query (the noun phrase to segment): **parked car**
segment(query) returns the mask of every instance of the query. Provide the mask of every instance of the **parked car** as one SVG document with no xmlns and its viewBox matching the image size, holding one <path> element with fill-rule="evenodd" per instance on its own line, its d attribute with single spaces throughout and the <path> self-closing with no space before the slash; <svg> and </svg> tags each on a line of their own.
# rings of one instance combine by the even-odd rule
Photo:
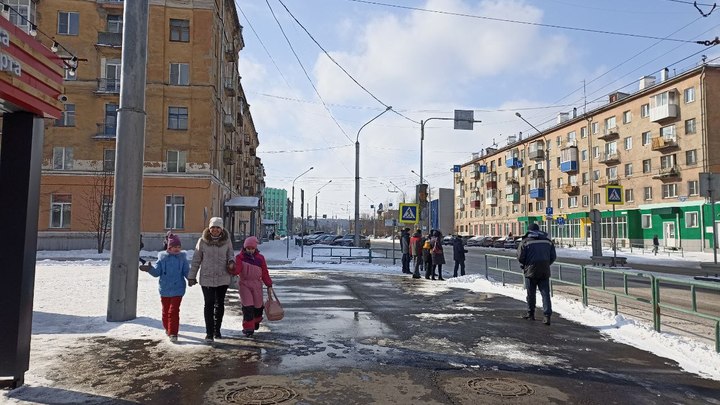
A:
<svg viewBox="0 0 720 405">
<path fill-rule="evenodd" d="M 482 244 L 483 240 L 487 237 L 483 236 L 474 236 L 470 238 L 466 241 L 466 246 L 482 246 Z"/>
<path fill-rule="evenodd" d="M 355 234 L 347 234 L 336 240 L 332 245 L 347 246 L 354 246 L 354 240 Z M 365 237 L 361 235 L 359 238 L 359 247 L 368 248 L 370 247 L 370 240 Z"/>
<path fill-rule="evenodd" d="M 451 235 L 446 235 L 448 236 L 444 236 L 442 241 L 442 245 L 452 245 L 453 241 L 453 236 Z"/>
<path fill-rule="evenodd" d="M 474 235 L 463 235 L 459 237 L 462 239 L 463 245 L 467 245 L 468 240 L 474 237 Z"/>
<path fill-rule="evenodd" d="M 499 238 L 494 240 L 492 244 L 492 247 L 497 248 L 503 248 L 506 238 L 502 237 L 504 238 Z"/>
<path fill-rule="evenodd" d="M 506 249 L 517 249 L 518 246 L 522 239 L 521 237 L 511 237 L 506 239 L 503 247 Z"/>
<path fill-rule="evenodd" d="M 340 235 L 330 234 L 326 234 L 316 240 L 314 244 L 332 245 L 334 241 L 339 239 L 343 237 Z"/>
<path fill-rule="evenodd" d="M 328 234 L 322 232 L 318 232 L 316 233 L 310 234 L 303 238 L 303 244 L 306 245 L 312 245 L 317 243 L 319 239 L 323 237 Z"/>
<path fill-rule="evenodd" d="M 486 247 L 493 247 L 494 242 L 500 237 L 490 236 L 488 236 L 483 239 L 482 244 L 481 246 Z"/>
</svg>

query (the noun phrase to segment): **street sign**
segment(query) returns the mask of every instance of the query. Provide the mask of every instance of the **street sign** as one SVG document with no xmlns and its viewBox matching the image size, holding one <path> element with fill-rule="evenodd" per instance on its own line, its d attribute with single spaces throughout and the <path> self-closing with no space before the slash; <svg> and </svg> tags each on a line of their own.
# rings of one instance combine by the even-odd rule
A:
<svg viewBox="0 0 720 405">
<path fill-rule="evenodd" d="M 454 129 L 459 130 L 457 129 L 466 130 L 472 130 L 474 121 L 474 110 L 454 110 Z"/>
<path fill-rule="evenodd" d="M 617 205 L 624 205 L 624 197 L 623 186 L 606 186 L 606 204 Z"/>
<path fill-rule="evenodd" d="M 560 226 L 564 226 L 565 224 L 565 219 L 563 217 L 559 217 L 556 219 L 556 223 Z"/>
<path fill-rule="evenodd" d="M 395 219 L 386 219 L 385 222 L 385 226 L 393 226 L 393 227 L 397 226 L 397 220 Z"/>
<path fill-rule="evenodd" d="M 682 195 L 684 196 L 678 196 L 678 200 L 679 202 L 683 202 L 687 201 L 688 197 L 689 196 Z"/>
<path fill-rule="evenodd" d="M 455 173 L 460 173 L 461 171 L 461 165 L 453 165 L 453 167 L 452 171 Z"/>
<path fill-rule="evenodd" d="M 547 215 L 545 216 L 546 220 L 551 220 L 555 217 L 552 215 Z"/>
<path fill-rule="evenodd" d="M 553 214 L 553 207 L 546 207 L 545 213 L 547 214 L 545 215 L 552 216 Z"/>
<path fill-rule="evenodd" d="M 401 203 L 399 205 L 399 222 L 404 223 L 408 223 L 417 224 L 419 221 L 419 204 Z"/>
</svg>

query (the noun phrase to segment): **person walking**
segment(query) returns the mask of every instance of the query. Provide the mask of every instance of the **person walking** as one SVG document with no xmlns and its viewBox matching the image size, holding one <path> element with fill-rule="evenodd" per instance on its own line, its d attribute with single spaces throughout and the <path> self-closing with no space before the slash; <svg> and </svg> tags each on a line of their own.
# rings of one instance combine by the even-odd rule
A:
<svg viewBox="0 0 720 405">
<path fill-rule="evenodd" d="M 178 338 L 180 306 L 181 302 L 186 290 L 186 282 L 189 272 L 189 264 L 185 252 L 181 251 L 181 246 L 180 239 L 175 235 L 171 235 L 168 239 L 168 246 L 167 251 L 159 253 L 157 262 L 154 267 L 151 262 L 139 266 L 140 270 L 146 272 L 152 276 L 158 278 L 162 309 L 162 323 L 166 334 L 171 342 L 177 342 Z"/>
<path fill-rule="evenodd" d="M 460 272 L 461 276 L 465 276 L 465 253 L 469 252 L 465 248 L 463 244 L 462 239 L 459 235 L 455 235 L 453 239 L 453 252 L 454 268 L 453 277 L 458 277 L 458 268 L 460 268 Z"/>
<path fill-rule="evenodd" d="M 400 244 L 402 256 L 402 273 L 411 274 L 410 267 L 410 237 L 409 228 L 404 228 L 401 232 L 400 240 Z"/>
<path fill-rule="evenodd" d="M 432 268 L 433 280 L 435 275 L 435 269 L 439 270 L 438 271 L 438 280 L 443 281 L 445 280 L 442 276 L 442 265 L 446 263 L 444 256 L 444 252 L 442 244 L 443 236 L 439 230 L 435 230 L 434 235 L 431 240 L 431 248 Z"/>
<path fill-rule="evenodd" d="M 264 305 L 262 288 L 263 284 L 267 287 L 267 295 L 271 296 L 272 283 L 264 256 L 258 251 L 258 240 L 254 235 L 246 238 L 243 245 L 243 249 L 236 257 L 236 264 L 234 274 L 239 275 L 239 280 L 238 289 L 240 297 L 243 315 L 242 330 L 243 334 L 249 337 L 253 335 L 255 331 L 259 329 L 263 316 Z"/>
<path fill-rule="evenodd" d="M 424 240 L 421 235 L 421 230 L 417 229 L 413 235 L 410 239 L 410 253 L 412 257 L 414 264 L 414 269 L 413 278 L 421 278 L 419 270 L 422 263 L 422 255 Z"/>
<path fill-rule="evenodd" d="M 547 233 L 540 231 L 537 224 L 533 223 L 528 227 L 528 231 L 521 241 L 517 251 L 517 258 L 523 269 L 525 280 L 525 285 L 527 292 L 527 312 L 522 319 L 535 320 L 536 294 L 536 290 L 539 290 L 542 297 L 543 309 L 543 323 L 549 326 L 551 322 L 552 308 L 550 294 L 550 286 L 549 281 L 551 274 L 551 266 L 556 259 L 556 252 L 555 247 L 552 241 L 548 239 Z"/>
<path fill-rule="evenodd" d="M 658 236 L 656 233 L 653 238 L 653 249 L 654 255 L 657 255 L 659 248 L 659 241 Z"/>
<path fill-rule="evenodd" d="M 192 286 L 198 283 L 197 278 L 199 274 L 204 300 L 204 314 L 206 330 L 206 343 L 222 338 L 221 328 L 224 311 L 225 296 L 234 271 L 235 258 L 229 234 L 223 227 L 223 219 L 219 217 L 213 217 L 197 242 L 188 278 L 188 286 Z"/>
</svg>

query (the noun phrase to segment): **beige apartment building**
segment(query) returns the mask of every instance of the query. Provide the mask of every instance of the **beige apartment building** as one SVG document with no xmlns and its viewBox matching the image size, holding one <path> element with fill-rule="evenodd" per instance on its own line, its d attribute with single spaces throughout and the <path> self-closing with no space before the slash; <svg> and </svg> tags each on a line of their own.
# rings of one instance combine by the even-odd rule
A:
<svg viewBox="0 0 720 405">
<path fill-rule="evenodd" d="M 488 148 L 474 155 L 472 160 L 461 165 L 461 171 L 455 174 L 455 232 L 467 235 L 516 236 L 524 233 L 530 223 L 536 222 L 555 239 L 572 244 L 590 243 L 590 210 L 597 209 L 602 214 L 602 237 L 606 243 L 612 238 L 613 206 L 606 203 L 606 197 L 622 197 L 624 204 L 614 206 L 618 245 L 651 244 L 654 235 L 658 235 L 662 247 L 695 250 L 712 247 L 714 229 L 718 229 L 718 218 L 712 218 L 711 207 L 700 190 L 699 173 L 720 172 L 720 68 L 705 64 L 671 77 L 666 68 L 656 77 L 641 77 L 636 93 L 611 93 L 607 104 L 583 114 L 572 112 L 558 115 L 556 126 L 520 140 L 511 136 L 506 147 Z M 609 186 L 622 186 L 621 196 L 618 189 Z M 553 212 L 551 218 L 547 214 L 549 206 Z"/>
<path fill-rule="evenodd" d="M 236 58 L 244 43 L 234 2 L 230 0 L 150 0 L 146 98 L 146 126 L 141 230 L 147 248 L 159 247 L 164 234 L 169 230 L 179 234 L 189 248 L 212 216 L 222 216 L 237 240 L 261 231 L 264 169 L 256 153 L 259 141 L 240 80 Z M 66 98 L 64 116 L 55 122 L 46 122 L 39 219 L 39 249 L 94 248 L 97 231 L 111 219 L 113 174 L 123 46 L 122 35 L 124 4 L 122 0 L 58 0 L 50 1 L 14 0 L 13 8 L 26 13 L 41 31 L 54 38 L 61 45 L 57 52 L 62 56 L 67 50 L 78 57 L 77 70 L 67 69 L 65 85 Z M 38 40 L 49 41 L 39 35 Z"/>
</svg>

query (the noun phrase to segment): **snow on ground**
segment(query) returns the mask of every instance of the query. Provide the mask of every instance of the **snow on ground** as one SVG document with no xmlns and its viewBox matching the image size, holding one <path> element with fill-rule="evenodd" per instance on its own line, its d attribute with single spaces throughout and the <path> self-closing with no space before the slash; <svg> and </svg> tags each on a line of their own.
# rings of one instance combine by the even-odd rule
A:
<svg viewBox="0 0 720 405">
<path fill-rule="evenodd" d="M 203 311 L 191 309 L 203 307 L 203 298 L 199 285 L 188 289 L 182 303 L 180 339 L 179 344 L 170 344 L 165 338 L 160 319 L 160 306 L 156 279 L 144 273 L 139 273 L 137 303 L 137 318 L 131 321 L 114 323 L 106 321 L 107 294 L 97 292 L 108 291 L 109 271 L 109 253 L 98 254 L 91 250 L 61 252 L 38 252 L 35 291 L 31 367 L 26 374 L 26 386 L 42 387 L 47 385 L 43 375 L 60 353 L 70 347 L 76 347 L 81 336 L 100 335 L 118 339 L 149 338 L 161 340 L 169 351 L 205 350 L 205 346 L 195 344 L 204 337 Z M 673 334 L 655 332 L 651 326 L 599 308 L 586 308 L 573 299 L 567 299 L 556 295 L 553 299 L 553 310 L 565 318 L 593 328 L 612 339 L 675 361 L 686 371 L 703 377 L 720 381 L 720 355 L 708 344 Z M 398 267 L 365 262 L 334 263 L 312 263 L 307 249 L 304 257 L 300 257 L 299 248 L 291 244 L 288 255 L 285 241 L 271 241 L 261 244 L 260 250 L 270 262 L 286 261 L 290 264 L 271 265 L 271 270 L 287 268 L 317 271 L 343 271 L 381 273 L 401 277 Z M 498 294 L 524 301 L 525 293 L 523 288 L 491 282 L 478 274 L 449 279 L 446 283 L 425 283 L 423 294 L 440 294 L 450 288 L 464 288 L 478 292 Z M 230 330 L 240 330 L 242 319 L 227 312 L 223 327 Z M 579 249 L 563 249 L 564 252 L 587 255 L 586 251 Z M 504 348 L 503 350 L 517 351 L 517 356 L 523 356 L 522 348 Z M 158 252 L 143 252 L 143 256 L 153 257 Z"/>
</svg>

